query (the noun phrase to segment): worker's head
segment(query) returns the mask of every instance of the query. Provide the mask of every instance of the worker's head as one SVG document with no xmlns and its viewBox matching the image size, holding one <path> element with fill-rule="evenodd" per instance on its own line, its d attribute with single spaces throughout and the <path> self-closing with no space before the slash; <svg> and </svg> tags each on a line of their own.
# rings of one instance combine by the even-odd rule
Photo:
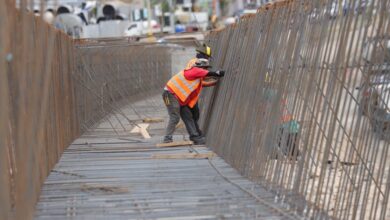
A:
<svg viewBox="0 0 390 220">
<path fill-rule="evenodd" d="M 201 58 L 199 59 L 195 62 L 194 68 L 195 67 L 206 69 L 210 67 L 209 61 L 207 59 Z"/>
<path fill-rule="evenodd" d="M 196 48 L 197 55 L 195 56 L 198 58 L 209 59 L 211 56 L 211 48 L 205 44 L 203 44 L 199 46 Z"/>
</svg>

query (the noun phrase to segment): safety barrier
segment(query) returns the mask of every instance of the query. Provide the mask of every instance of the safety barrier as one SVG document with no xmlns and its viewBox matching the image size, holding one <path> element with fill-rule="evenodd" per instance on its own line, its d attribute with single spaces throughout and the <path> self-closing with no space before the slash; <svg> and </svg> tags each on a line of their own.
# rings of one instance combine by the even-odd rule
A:
<svg viewBox="0 0 390 220">
<path fill-rule="evenodd" d="M 389 47 L 390 2 L 375 0 L 369 2 L 357 0 L 343 1 L 298 0 L 294 1 L 279 1 L 260 8 L 257 14 L 243 17 L 239 22 L 220 31 L 212 32 L 207 39 L 214 52 L 213 66 L 228 71 L 217 87 L 205 92 L 202 101 L 202 123 L 207 136 L 207 144 L 244 175 L 274 190 L 278 195 L 275 201 L 291 204 L 290 208 L 303 216 L 319 218 L 356 219 L 385 219 L 390 189 L 389 178 L 389 112 Z"/>
</svg>

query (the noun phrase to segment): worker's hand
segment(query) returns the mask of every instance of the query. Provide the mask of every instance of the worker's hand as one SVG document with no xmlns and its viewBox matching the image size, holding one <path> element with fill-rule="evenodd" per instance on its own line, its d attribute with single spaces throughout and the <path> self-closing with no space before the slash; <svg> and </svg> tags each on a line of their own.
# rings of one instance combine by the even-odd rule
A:
<svg viewBox="0 0 390 220">
<path fill-rule="evenodd" d="M 223 70 L 217 70 L 216 73 L 219 77 L 223 77 L 225 75 L 225 71 Z"/>
</svg>

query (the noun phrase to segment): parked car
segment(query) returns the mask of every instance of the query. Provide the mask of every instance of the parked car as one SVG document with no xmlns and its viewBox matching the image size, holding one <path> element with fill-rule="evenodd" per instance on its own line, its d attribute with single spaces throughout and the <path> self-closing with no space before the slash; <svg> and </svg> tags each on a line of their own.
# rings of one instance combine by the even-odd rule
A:
<svg viewBox="0 0 390 220">
<path fill-rule="evenodd" d="M 364 83 L 360 88 L 360 110 L 361 114 L 369 118 L 372 127 L 374 131 L 382 132 L 386 132 L 390 131 L 390 107 L 390 72 L 376 75 L 371 75 L 368 81 Z"/>
<path fill-rule="evenodd" d="M 365 78 L 362 84 L 359 88 L 360 92 L 359 94 L 360 100 L 360 113 L 369 118 L 372 127 L 374 131 L 379 132 L 383 135 L 390 134 L 390 42 L 389 38 L 385 37 L 380 38 L 376 37 L 369 40 L 365 43 L 363 50 L 363 61 L 365 65 L 364 69 L 365 71 Z"/>
<path fill-rule="evenodd" d="M 227 17 L 224 21 L 224 25 L 227 25 L 225 26 L 230 25 L 236 23 L 236 17 Z"/>
<path fill-rule="evenodd" d="M 371 117 L 372 126 L 373 130 L 380 133 L 382 137 L 388 136 L 390 133 L 390 99 L 389 101 L 390 95 L 390 87 L 388 83 L 387 85 L 383 87 L 381 92 L 379 92 L 376 105 L 373 105 L 371 109 L 372 113 L 372 119 Z"/>
<path fill-rule="evenodd" d="M 127 36 L 136 36 L 143 35 L 148 33 L 148 21 L 140 21 L 138 22 L 132 22 L 124 32 L 124 35 Z M 151 20 L 151 32 L 153 33 L 157 33 L 161 31 L 160 25 L 155 20 Z"/>
<path fill-rule="evenodd" d="M 362 84 L 362 86 L 358 88 L 360 91 L 360 113 L 361 113 L 366 116 L 372 116 L 373 111 L 379 104 L 378 99 L 380 98 L 380 94 L 389 86 L 390 86 L 390 75 L 388 74 L 382 74 L 378 75 L 372 75 L 368 81 Z"/>
<path fill-rule="evenodd" d="M 363 48 L 363 54 L 362 58 L 365 64 L 371 64 L 375 67 L 377 67 L 373 70 L 379 73 L 383 71 L 380 70 L 383 69 L 386 73 L 388 69 L 387 67 L 390 62 L 390 36 L 377 36 L 379 37 L 374 37 L 370 38 L 364 43 Z M 374 73 L 369 73 L 372 74 L 376 74 Z M 383 68 L 378 68 L 381 67 Z"/>
</svg>

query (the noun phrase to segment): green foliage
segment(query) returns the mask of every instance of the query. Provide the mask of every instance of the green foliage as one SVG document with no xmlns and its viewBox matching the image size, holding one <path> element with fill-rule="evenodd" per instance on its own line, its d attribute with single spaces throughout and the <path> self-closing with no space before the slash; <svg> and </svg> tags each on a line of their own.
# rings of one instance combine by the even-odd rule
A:
<svg viewBox="0 0 390 220">
<path fill-rule="evenodd" d="M 169 5 L 167 0 L 151 0 L 151 4 L 153 8 L 155 4 L 156 5 L 161 4 L 162 13 L 163 12 L 169 12 Z"/>
<path fill-rule="evenodd" d="M 161 7 L 163 12 L 167 12 L 171 10 L 169 10 L 169 5 L 167 1 L 163 1 L 161 4 L 163 5 Z"/>
<path fill-rule="evenodd" d="M 220 0 L 220 6 L 221 10 L 225 10 L 223 9 L 229 4 L 230 0 Z"/>
</svg>

